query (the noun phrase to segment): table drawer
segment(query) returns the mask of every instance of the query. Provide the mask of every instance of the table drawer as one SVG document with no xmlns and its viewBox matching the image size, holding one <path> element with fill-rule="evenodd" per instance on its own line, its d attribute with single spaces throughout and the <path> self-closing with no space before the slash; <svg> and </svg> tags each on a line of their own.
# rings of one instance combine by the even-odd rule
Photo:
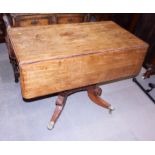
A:
<svg viewBox="0 0 155 155">
<path fill-rule="evenodd" d="M 25 13 L 11 13 L 9 16 L 11 25 L 14 27 L 23 27 L 30 26 L 43 25 L 47 25 L 53 23 L 53 14 L 43 14 L 35 13 L 37 14 L 33 13 L 34 14 L 28 13 L 29 14 Z"/>
<path fill-rule="evenodd" d="M 21 27 L 26 26 L 30 26 L 43 25 L 48 25 L 49 23 L 49 19 L 45 18 L 47 19 L 30 19 L 22 20 L 18 21 L 18 26 L 23 26 Z"/>
<path fill-rule="evenodd" d="M 57 15 L 57 23 L 60 24 L 73 23 L 77 23 L 84 22 L 84 20 L 85 16 L 83 15 L 71 14 L 67 14 L 69 15 Z"/>
</svg>

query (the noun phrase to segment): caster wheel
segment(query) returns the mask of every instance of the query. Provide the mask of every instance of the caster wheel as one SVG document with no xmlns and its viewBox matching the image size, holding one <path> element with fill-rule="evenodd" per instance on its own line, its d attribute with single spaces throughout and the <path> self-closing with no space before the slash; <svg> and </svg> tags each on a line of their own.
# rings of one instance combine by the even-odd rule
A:
<svg viewBox="0 0 155 155">
<path fill-rule="evenodd" d="M 107 109 L 109 109 L 109 113 L 112 114 L 112 111 L 116 110 L 115 109 L 115 108 L 111 106 Z"/>
<path fill-rule="evenodd" d="M 49 122 L 48 127 L 47 125 L 48 130 L 52 130 L 54 127 L 54 122 Z"/>
</svg>

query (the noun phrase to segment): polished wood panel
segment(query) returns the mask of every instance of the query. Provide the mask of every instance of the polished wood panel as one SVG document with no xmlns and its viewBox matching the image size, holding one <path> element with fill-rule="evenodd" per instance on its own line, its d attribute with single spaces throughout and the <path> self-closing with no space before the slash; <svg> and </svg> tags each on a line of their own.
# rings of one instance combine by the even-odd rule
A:
<svg viewBox="0 0 155 155">
<path fill-rule="evenodd" d="M 88 17 L 87 16 L 89 15 L 82 13 L 74 13 L 66 14 L 62 13 L 64 14 L 55 14 L 54 17 L 55 15 L 56 24 L 63 24 L 72 23 L 76 23 L 87 22 L 88 21 Z"/>
</svg>

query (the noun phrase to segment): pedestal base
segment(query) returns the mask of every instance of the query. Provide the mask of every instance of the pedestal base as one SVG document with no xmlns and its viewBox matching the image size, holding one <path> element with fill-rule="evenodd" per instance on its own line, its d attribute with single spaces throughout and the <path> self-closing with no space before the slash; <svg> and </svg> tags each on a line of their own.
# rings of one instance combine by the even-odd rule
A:
<svg viewBox="0 0 155 155">
<path fill-rule="evenodd" d="M 102 89 L 99 87 L 95 85 L 91 86 L 90 86 L 78 89 L 66 91 L 59 94 L 58 97 L 56 101 L 56 107 L 50 121 L 48 125 L 48 129 L 50 130 L 54 128 L 54 126 L 62 111 L 66 102 L 67 98 L 69 95 L 81 90 L 86 90 L 88 94 L 88 96 L 95 104 L 99 104 L 98 105 L 108 109 L 110 113 L 115 109 L 107 102 L 100 98 L 100 97 L 102 93 Z"/>
</svg>

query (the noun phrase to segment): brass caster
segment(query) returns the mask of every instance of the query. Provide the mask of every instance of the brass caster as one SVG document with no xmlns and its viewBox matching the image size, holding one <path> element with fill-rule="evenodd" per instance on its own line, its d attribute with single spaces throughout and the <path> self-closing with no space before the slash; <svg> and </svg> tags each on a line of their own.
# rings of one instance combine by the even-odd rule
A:
<svg viewBox="0 0 155 155">
<path fill-rule="evenodd" d="M 48 127 L 47 125 L 48 130 L 52 130 L 54 127 L 54 122 L 49 122 Z"/>
<path fill-rule="evenodd" d="M 110 105 L 108 108 L 109 110 L 109 114 L 112 114 L 112 110 L 113 111 L 116 109 Z"/>
</svg>

